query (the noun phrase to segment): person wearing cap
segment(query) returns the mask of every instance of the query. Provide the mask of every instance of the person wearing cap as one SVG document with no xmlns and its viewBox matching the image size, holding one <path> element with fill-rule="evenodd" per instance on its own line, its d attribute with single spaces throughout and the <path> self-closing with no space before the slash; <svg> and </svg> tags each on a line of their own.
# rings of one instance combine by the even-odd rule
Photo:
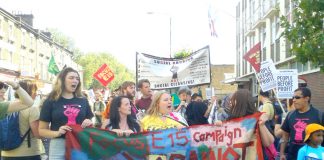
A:
<svg viewBox="0 0 324 160">
<path fill-rule="evenodd" d="M 323 160 L 324 158 L 324 147 L 321 146 L 322 141 L 323 142 L 324 128 L 322 125 L 314 123 L 311 124 L 307 125 L 307 126 L 305 130 L 305 137 L 304 142 L 307 144 L 303 146 L 303 147 L 299 149 L 298 154 L 297 160 L 304 160 L 308 159 L 315 160 Z"/>
</svg>

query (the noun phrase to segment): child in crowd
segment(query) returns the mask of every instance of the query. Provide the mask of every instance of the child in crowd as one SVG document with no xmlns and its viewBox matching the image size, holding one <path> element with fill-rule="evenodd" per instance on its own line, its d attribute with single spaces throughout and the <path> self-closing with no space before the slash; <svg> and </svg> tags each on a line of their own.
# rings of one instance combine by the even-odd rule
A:
<svg viewBox="0 0 324 160">
<path fill-rule="evenodd" d="M 300 148 L 298 152 L 298 156 L 297 160 L 323 160 L 324 158 L 324 147 L 320 146 L 323 141 L 323 135 L 324 127 L 321 125 L 314 123 L 313 123 L 306 126 L 305 133 L 306 135 L 304 140 L 306 144 L 301 148 Z"/>
</svg>

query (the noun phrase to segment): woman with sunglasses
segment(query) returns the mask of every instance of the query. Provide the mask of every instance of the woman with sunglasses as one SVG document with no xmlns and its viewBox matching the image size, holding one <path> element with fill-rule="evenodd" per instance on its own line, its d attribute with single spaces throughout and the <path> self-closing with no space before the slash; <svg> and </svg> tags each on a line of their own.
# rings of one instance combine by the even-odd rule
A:
<svg viewBox="0 0 324 160">
<path fill-rule="evenodd" d="M 19 84 L 15 82 L 11 81 L 6 81 L 5 83 L 1 82 L 0 87 L 2 86 L 1 91 L 3 90 L 5 85 L 7 84 L 12 87 L 13 91 L 14 89 L 15 91 L 20 98 L 14 101 L 10 102 L 0 102 L 0 119 L 4 118 L 8 112 L 9 113 L 10 113 L 22 110 L 27 108 L 33 105 L 33 100 L 25 90 L 21 88 Z"/>
</svg>

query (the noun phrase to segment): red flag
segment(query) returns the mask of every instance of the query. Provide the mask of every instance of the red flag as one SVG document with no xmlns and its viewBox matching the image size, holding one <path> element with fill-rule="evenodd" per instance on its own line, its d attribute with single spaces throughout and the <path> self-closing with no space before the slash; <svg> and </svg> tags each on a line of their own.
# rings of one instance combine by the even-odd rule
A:
<svg viewBox="0 0 324 160">
<path fill-rule="evenodd" d="M 93 75 L 93 77 L 99 81 L 103 86 L 108 86 L 106 85 L 114 79 L 114 74 L 112 70 L 106 65 L 108 64 L 103 64 Z"/>
<path fill-rule="evenodd" d="M 246 53 L 246 54 L 242 57 L 250 63 L 257 73 L 261 72 L 260 71 L 260 65 L 261 57 L 260 59 L 261 49 L 261 42 L 260 42 L 257 44 Z"/>
</svg>

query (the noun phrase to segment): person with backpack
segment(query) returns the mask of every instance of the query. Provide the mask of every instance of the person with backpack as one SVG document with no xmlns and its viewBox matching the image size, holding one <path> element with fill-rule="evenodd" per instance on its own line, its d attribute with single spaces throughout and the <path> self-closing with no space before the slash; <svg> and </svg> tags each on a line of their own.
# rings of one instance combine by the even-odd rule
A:
<svg viewBox="0 0 324 160">
<path fill-rule="evenodd" d="M 19 132 L 18 136 L 26 135 L 20 145 L 16 148 L 9 150 L 4 150 L 1 152 L 3 160 L 41 160 L 41 156 L 44 152 L 44 150 L 42 142 L 38 133 L 39 107 L 31 107 L 26 109 L 18 112 L 17 116 L 19 120 L 17 124 L 19 126 L 10 126 L 13 127 L 19 128 Z M 37 88 L 36 83 L 29 80 L 23 80 L 19 81 L 19 85 L 35 100 Z M 8 136 L 13 136 L 17 134 L 13 134 L 15 128 L 11 128 L 13 129 L 8 129 Z M 15 98 L 20 98 L 20 96 L 15 92 Z M 19 138 L 21 137 L 16 137 Z"/>
<path fill-rule="evenodd" d="M 65 134 L 72 129 L 69 125 L 79 125 L 83 128 L 90 126 L 93 124 L 91 120 L 93 116 L 88 100 L 82 95 L 81 88 L 80 77 L 78 72 L 72 68 L 66 67 L 58 74 L 52 90 L 43 104 L 41 109 L 39 125 L 39 132 L 40 136 L 47 138 L 51 138 L 50 142 L 49 151 L 49 160 L 65 160 Z"/>
<path fill-rule="evenodd" d="M 311 104 L 311 93 L 310 89 L 305 87 L 301 87 L 294 91 L 293 102 L 295 109 L 294 111 L 289 112 L 284 121 L 281 127 L 282 131 L 282 134 L 280 150 L 280 160 L 284 160 L 287 159 L 292 160 L 297 159 L 297 155 L 298 151 L 304 144 L 305 133 L 305 129 L 307 125 L 313 123 L 322 124 L 324 118 L 322 113 L 313 106 Z M 288 143 L 287 155 L 286 157 L 285 150 Z"/>
<path fill-rule="evenodd" d="M 0 102 L 0 120 L 7 116 L 5 115 L 8 113 L 16 112 L 27 108 L 32 106 L 34 102 L 33 100 L 24 89 L 21 88 L 18 83 L 11 81 L 7 81 L 5 82 L 1 82 L 0 86 L 1 88 L 5 86 L 6 84 L 10 85 L 15 92 L 19 95 L 20 98 L 21 99 L 10 102 Z"/>
</svg>

